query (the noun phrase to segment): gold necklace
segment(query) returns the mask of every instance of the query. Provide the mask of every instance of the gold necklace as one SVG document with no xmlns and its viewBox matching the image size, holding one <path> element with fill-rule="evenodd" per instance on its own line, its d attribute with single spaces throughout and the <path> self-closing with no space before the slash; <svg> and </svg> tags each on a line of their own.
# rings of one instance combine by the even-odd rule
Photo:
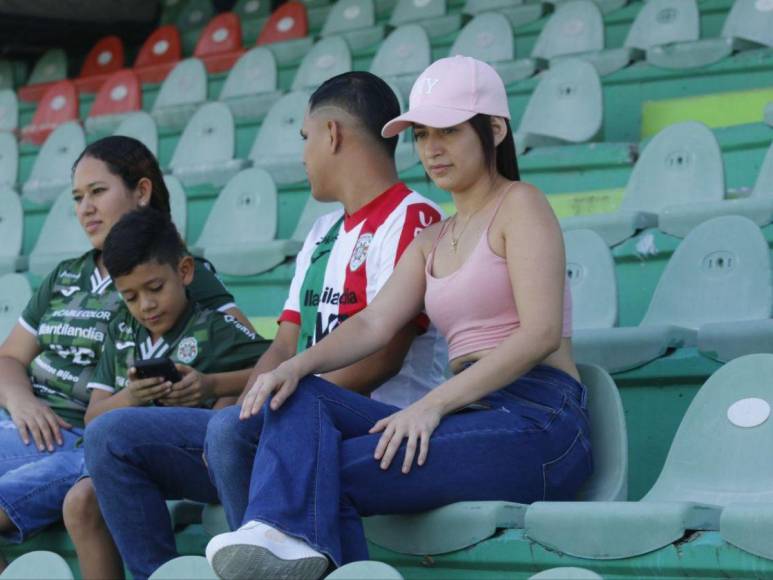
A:
<svg viewBox="0 0 773 580">
<path fill-rule="evenodd" d="M 454 232 L 456 221 L 457 221 L 458 213 L 454 215 L 453 222 L 451 226 L 450 239 L 452 250 L 456 253 L 458 248 L 458 244 L 467 227 L 472 219 L 482 208 L 486 206 L 489 200 L 485 200 L 483 204 L 476 209 L 470 216 L 465 223 L 460 232 L 458 236 L 454 237 Z"/>
</svg>

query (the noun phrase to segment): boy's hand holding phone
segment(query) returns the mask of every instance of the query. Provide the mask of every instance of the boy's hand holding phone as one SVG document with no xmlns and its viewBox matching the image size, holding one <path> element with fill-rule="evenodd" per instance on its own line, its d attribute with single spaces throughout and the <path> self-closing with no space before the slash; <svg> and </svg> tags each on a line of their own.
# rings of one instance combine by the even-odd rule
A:
<svg viewBox="0 0 773 580">
<path fill-rule="evenodd" d="M 177 370 L 182 377 L 181 380 L 171 385 L 171 389 L 169 393 L 159 399 L 159 403 L 165 406 L 198 407 L 215 398 L 214 390 L 212 382 L 209 376 L 201 373 L 189 366 L 177 363 L 175 366 Z"/>
<path fill-rule="evenodd" d="M 141 406 L 150 404 L 154 401 L 161 398 L 171 392 L 172 388 L 172 383 L 163 377 L 140 378 L 136 368 L 133 367 L 128 370 L 128 377 L 129 381 L 127 387 L 128 392 L 134 406 Z"/>
</svg>

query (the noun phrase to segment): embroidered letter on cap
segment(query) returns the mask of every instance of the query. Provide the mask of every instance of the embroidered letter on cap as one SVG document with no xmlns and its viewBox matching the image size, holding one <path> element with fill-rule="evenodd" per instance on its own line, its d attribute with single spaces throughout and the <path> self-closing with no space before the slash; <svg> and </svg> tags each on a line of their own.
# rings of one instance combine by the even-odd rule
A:
<svg viewBox="0 0 773 580">
<path fill-rule="evenodd" d="M 431 94 L 432 90 L 437 83 L 438 83 L 440 79 L 434 78 L 425 77 L 424 80 L 425 87 L 424 89 L 424 93 L 428 95 Z"/>
</svg>

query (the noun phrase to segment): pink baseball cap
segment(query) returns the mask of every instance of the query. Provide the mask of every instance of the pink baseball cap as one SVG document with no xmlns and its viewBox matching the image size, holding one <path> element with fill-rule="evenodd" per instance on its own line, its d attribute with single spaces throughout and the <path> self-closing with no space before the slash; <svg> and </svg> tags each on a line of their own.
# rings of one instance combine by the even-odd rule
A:
<svg viewBox="0 0 773 580">
<path fill-rule="evenodd" d="M 409 111 L 388 122 L 382 129 L 382 136 L 386 138 L 393 137 L 414 123 L 436 128 L 442 128 L 454 126 L 470 119 L 477 114 L 485 114 L 510 119 L 507 95 L 503 82 L 493 67 L 482 61 L 467 56 L 455 56 L 437 60 L 422 73 L 413 85 L 409 100 Z"/>
</svg>

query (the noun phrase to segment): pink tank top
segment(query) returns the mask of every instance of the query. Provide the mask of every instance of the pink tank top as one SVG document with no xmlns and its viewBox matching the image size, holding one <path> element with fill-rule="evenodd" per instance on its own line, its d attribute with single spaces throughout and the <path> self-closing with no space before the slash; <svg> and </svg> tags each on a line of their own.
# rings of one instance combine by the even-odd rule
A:
<svg viewBox="0 0 773 580">
<path fill-rule="evenodd" d="M 447 339 L 449 350 L 449 361 L 470 353 L 494 348 L 521 326 L 507 267 L 506 260 L 493 252 L 488 242 L 489 230 L 503 200 L 504 194 L 498 203 L 488 224 L 471 254 L 458 270 L 440 279 L 432 275 L 435 251 L 439 242 L 447 231 L 445 223 L 428 257 L 425 270 L 426 274 L 425 308 L 430 319 Z M 567 279 L 564 288 L 563 321 L 562 337 L 570 337 L 572 330 L 572 305 L 569 284 Z"/>
</svg>

